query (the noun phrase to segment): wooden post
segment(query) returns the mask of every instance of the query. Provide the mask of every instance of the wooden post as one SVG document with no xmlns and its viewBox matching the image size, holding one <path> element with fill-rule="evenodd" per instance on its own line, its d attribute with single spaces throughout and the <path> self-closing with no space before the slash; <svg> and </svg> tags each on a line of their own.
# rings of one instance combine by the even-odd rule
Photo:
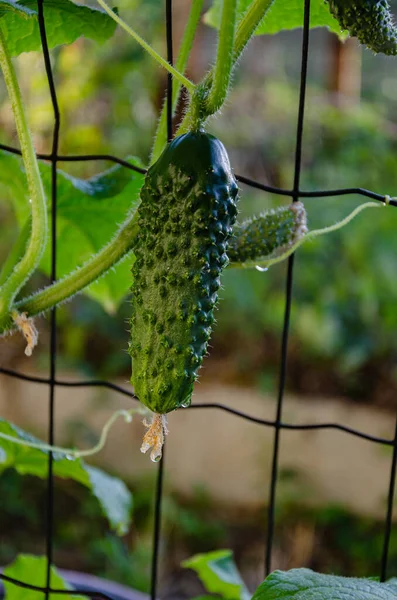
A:
<svg viewBox="0 0 397 600">
<path fill-rule="evenodd" d="M 356 106 L 360 103 L 361 91 L 361 49 L 356 39 L 352 38 L 347 39 L 345 42 L 341 42 L 335 35 L 330 35 L 331 49 L 331 61 L 329 85 L 329 89 L 334 98 L 334 102 L 339 108 Z"/>
</svg>

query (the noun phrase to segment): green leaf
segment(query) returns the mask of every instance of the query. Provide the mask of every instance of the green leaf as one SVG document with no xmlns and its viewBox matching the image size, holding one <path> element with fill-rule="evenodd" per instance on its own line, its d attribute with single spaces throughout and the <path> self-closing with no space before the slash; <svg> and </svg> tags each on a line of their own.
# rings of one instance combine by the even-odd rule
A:
<svg viewBox="0 0 397 600">
<path fill-rule="evenodd" d="M 14 0 L 0 0 L 0 18 L 9 13 L 15 13 L 18 17 L 27 19 L 28 18 L 33 17 L 37 14 L 36 11 L 26 7 L 18 3 Z"/>
<path fill-rule="evenodd" d="M 103 472 L 99 469 L 85 464 L 81 459 L 54 452 L 54 476 L 71 479 L 78 482 L 88 488 L 97 499 L 112 528 L 120 535 L 127 532 L 130 522 L 130 516 L 132 504 L 132 496 L 125 484 L 120 480 Z M 0 473 L 8 468 L 12 468 L 22 475 L 32 475 L 45 479 L 48 474 L 48 451 L 21 445 L 0 437 Z M 43 443 L 33 436 L 5 420 L 0 419 L 0 433 L 25 441 L 37 443 Z"/>
<path fill-rule="evenodd" d="M 112 526 L 116 531 L 118 535 L 124 535 L 128 532 L 132 505 L 132 498 L 131 494 L 123 481 L 110 475 L 98 468 L 86 464 L 84 467 L 89 476 L 90 483 L 93 494 L 98 498 L 103 510 Z"/>
<path fill-rule="evenodd" d="M 326 600 L 396 600 L 396 589 L 394 583 L 379 583 L 368 579 L 350 578 L 316 573 L 308 569 L 294 569 L 286 572 L 275 571 L 260 585 L 254 594 L 252 600 L 313 600 L 317 599 Z"/>
<path fill-rule="evenodd" d="M 26 175 L 24 174 L 22 159 L 14 155 L 0 150 L 0 183 L 1 197 L 12 202 L 19 225 L 22 227 L 30 213 L 28 198 Z"/>
<path fill-rule="evenodd" d="M 117 24 L 105 12 L 100 9 L 74 3 L 69 0 L 44 0 L 44 13 L 48 43 L 50 48 L 63 44 L 70 44 L 83 35 L 101 44 L 113 35 Z M 25 0 L 17 3 L 1 1 L 3 11 L 0 14 L 5 24 L 5 35 L 8 47 L 12 57 L 24 52 L 41 50 L 41 42 L 37 14 L 37 0 Z"/>
<path fill-rule="evenodd" d="M 111 240 L 120 225 L 139 200 L 139 193 L 145 176 L 117 164 L 108 170 L 87 180 L 75 178 L 58 169 L 57 186 L 57 277 L 61 278 L 82 264 Z M 30 213 L 27 191 L 26 179 L 21 159 L 6 152 L 0 152 L 0 180 L 2 196 L 13 202 L 19 226 L 23 226 Z M 110 313 L 115 311 L 118 305 L 128 292 L 131 285 L 131 268 L 134 256 L 130 253 L 125 259 L 103 277 L 86 289 L 84 293 L 98 301 Z M 43 162 L 40 167 L 47 198 L 51 198 L 51 167 Z M 49 276 L 51 269 L 51 252 L 48 244 L 39 268 Z M 138 166 L 142 166 L 138 158 L 130 158 L 132 162 Z"/>
<path fill-rule="evenodd" d="M 44 587 L 46 582 L 47 560 L 44 556 L 40 557 L 26 554 L 19 554 L 13 563 L 4 568 L 3 572 L 6 576 L 37 586 Z M 20 587 L 7 581 L 3 581 L 6 600 L 42 600 L 44 593 Z M 50 573 L 50 585 L 52 589 L 63 590 L 70 590 L 72 589 L 64 580 L 60 575 L 55 567 L 51 566 Z M 69 594 L 50 594 L 48 599 L 55 600 L 61 598 L 64 600 L 75 600 L 79 599 L 84 600 L 85 596 Z"/>
<path fill-rule="evenodd" d="M 301 0 L 275 0 L 271 7 L 266 14 L 262 22 L 256 30 L 255 35 L 270 34 L 274 34 L 284 30 L 289 30 L 302 27 L 304 16 L 304 2 Z M 311 16 L 310 25 L 312 28 L 317 27 L 326 27 L 343 39 L 347 36 L 342 32 L 336 19 L 332 16 L 326 3 L 322 0 L 311 0 Z M 222 0 L 215 0 L 211 8 L 204 16 L 204 22 L 209 25 L 218 29 L 220 24 L 222 4 Z M 238 6 L 239 14 L 242 15 L 251 3 L 251 0 L 238 0 Z"/>
<path fill-rule="evenodd" d="M 119 226 L 138 202 L 140 189 L 143 183 L 144 176 L 119 165 L 116 165 L 107 171 L 88 180 L 77 179 L 61 171 L 58 172 L 57 195 L 57 214 L 59 218 L 57 237 L 57 276 L 61 278 L 82 264 L 103 247 L 116 233 Z M 130 272 L 133 260 L 131 254 L 99 280 L 86 289 L 85 293 L 101 303 L 106 310 L 111 313 L 115 311 L 118 305 L 128 292 L 132 281 Z M 40 266 L 47 275 L 51 272 L 51 251 L 48 245 Z M 51 182 L 51 171 L 49 166 L 43 165 L 41 170 L 45 187 L 49 198 Z M 134 160 L 135 165 L 140 161 Z"/>
<path fill-rule="evenodd" d="M 249 600 L 251 597 L 238 571 L 233 559 L 232 551 L 228 550 L 220 550 L 202 554 L 198 554 L 182 562 L 182 566 L 194 570 L 204 585 L 208 592 L 221 595 L 224 599 L 233 600 Z"/>
</svg>

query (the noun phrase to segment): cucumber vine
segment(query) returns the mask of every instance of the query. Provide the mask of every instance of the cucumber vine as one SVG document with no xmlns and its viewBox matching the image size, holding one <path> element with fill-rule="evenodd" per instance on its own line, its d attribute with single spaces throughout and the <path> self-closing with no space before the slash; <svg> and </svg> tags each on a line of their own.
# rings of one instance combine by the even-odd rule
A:
<svg viewBox="0 0 397 600">
<path fill-rule="evenodd" d="M 19 256 L 14 256 L 17 261 L 15 265 L 9 264 L 9 275 L 5 279 L 0 288 L 0 331 L 10 325 L 10 315 L 14 300 L 21 288 L 38 266 L 44 251 L 48 234 L 46 200 L 36 157 L 17 78 L 6 43 L 3 23 L 0 19 L 0 63 L 13 111 L 26 172 L 31 208 L 31 223 L 30 238 L 27 244 L 25 253 L 22 259 L 18 261 Z"/>
<path fill-rule="evenodd" d="M 132 246 L 138 230 L 135 215 L 129 216 L 114 239 L 104 248 L 84 265 L 66 277 L 27 298 L 14 301 L 20 289 L 37 267 L 44 250 L 47 237 L 47 213 L 43 187 L 15 73 L 7 48 L 5 38 L 2 34 L 0 62 L 13 106 L 31 198 L 32 208 L 31 222 L 32 233 L 24 255 L 17 265 L 13 265 L 13 260 L 17 260 L 26 243 L 26 228 L 21 236 L 0 277 L 5 279 L 0 290 L 0 332 L 4 333 L 18 326 L 12 316 L 17 311 L 31 317 L 41 313 L 71 297 L 94 281 L 125 256 Z M 215 66 L 204 78 L 202 83 L 196 85 L 183 75 L 193 42 L 202 6 L 202 0 L 193 0 L 191 11 L 175 68 L 155 51 L 152 47 L 111 9 L 104 0 L 98 0 L 99 5 L 163 67 L 174 76 L 177 83 L 173 96 L 173 108 L 175 108 L 182 85 L 191 95 L 190 107 L 180 128 L 180 134 L 189 122 L 189 129 L 200 129 L 209 115 L 220 109 L 226 97 L 232 69 L 244 48 L 273 0 L 255 0 L 236 25 L 236 0 L 225 0 L 222 16 L 222 23 Z M 163 111 L 154 145 L 152 160 L 156 161 L 165 144 L 165 112 Z"/>
<path fill-rule="evenodd" d="M 96 0 L 102 9 L 162 67 L 173 76 L 172 111 L 174 115 L 183 88 L 188 94 L 186 110 L 174 142 L 166 146 L 166 104 L 162 110 L 152 150 L 151 165 L 141 192 L 141 205 L 131 211 L 113 239 L 83 265 L 65 277 L 28 297 L 17 298 L 21 288 L 37 268 L 44 251 L 47 238 L 47 209 L 43 186 L 15 72 L 7 47 L 4 22 L 0 21 L 0 63 L 13 109 L 31 198 L 31 214 L 0 274 L 0 335 L 18 327 L 27 340 L 26 354 L 30 354 L 37 341 L 37 332 L 32 318 L 67 300 L 95 281 L 130 253 L 135 252 L 133 295 L 135 299 L 132 329 L 138 331 L 138 340 L 134 334 L 131 350 L 137 376 L 135 387 L 141 389 L 142 401 L 158 415 L 145 436 L 144 448 L 153 447 L 152 457 L 158 459 L 166 430 L 165 414 L 176 407 L 189 404 L 192 387 L 207 346 L 213 320 L 212 310 L 216 302 L 220 271 L 227 265 L 226 252 L 230 238 L 230 267 L 252 267 L 265 268 L 284 260 L 304 242 L 343 227 L 364 209 L 380 205 L 369 203 L 361 205 L 339 223 L 323 229 L 307 232 L 305 210 L 301 203 L 262 214 L 234 227 L 235 211 L 233 199 L 228 209 L 224 203 L 236 184 L 222 144 L 203 132 L 206 122 L 222 108 L 227 97 L 233 70 L 244 49 L 275 0 L 253 0 L 243 14 L 237 14 L 238 0 L 223 0 L 215 62 L 200 82 L 194 83 L 185 75 L 204 1 L 193 0 L 175 66 L 170 64 L 102 0 Z M 142 269 L 144 264 L 153 270 L 151 227 L 152 212 L 168 199 L 169 211 L 160 219 L 154 214 L 157 240 L 155 249 L 158 293 L 165 295 L 180 286 L 177 319 L 187 323 L 172 329 L 179 342 L 174 344 L 175 354 L 186 354 L 183 366 L 181 359 L 159 358 L 159 352 L 168 353 L 170 342 L 156 316 L 156 307 L 140 309 L 140 299 L 149 279 Z M 178 231 L 184 217 L 183 210 L 187 210 L 186 227 L 193 227 L 185 243 Z M 178 273 L 169 274 L 176 255 L 187 272 L 181 279 Z M 168 381 L 164 382 L 157 377 L 163 363 L 168 365 Z M 153 325 L 147 349 L 143 349 L 144 329 Z M 191 305 L 180 296 L 189 288 L 196 300 Z M 160 274 L 161 260 L 166 253 L 170 261 L 165 273 Z M 156 351 L 151 367 L 152 380 L 148 379 L 149 355 Z M 181 140 L 187 143 L 187 157 L 180 152 Z M 170 307 L 176 302 L 175 291 L 171 292 Z M 145 306 L 154 297 L 150 291 Z M 158 333 L 159 344 L 152 347 Z M 203 205 L 196 204 L 201 194 Z M 336 0 L 330 6 L 336 12 Z M 163 309 L 158 297 L 156 303 Z M 167 249 L 164 245 L 168 234 Z"/>
<path fill-rule="evenodd" d="M 102 11 L 96 11 L 113 25 L 112 19 L 173 77 L 172 110 L 173 116 L 184 93 L 185 111 L 172 142 L 167 145 L 167 100 L 162 109 L 153 143 L 150 163 L 138 203 L 132 208 L 112 239 L 84 264 L 59 280 L 27 297 L 20 297 L 21 289 L 39 267 L 48 238 L 48 209 L 42 180 L 8 43 L 7 22 L 0 14 L 0 64 L 13 111 L 29 193 L 29 210 L 16 242 L 0 271 L 0 336 L 19 329 L 28 343 L 25 352 L 29 357 L 37 343 L 38 332 L 33 318 L 69 299 L 105 274 L 120 261 L 129 258 L 133 268 L 131 332 L 130 354 L 132 359 L 134 389 L 144 407 L 114 412 L 103 427 L 98 443 L 87 449 L 64 448 L 41 442 L 3 421 L 0 440 L 47 452 L 76 462 L 103 449 L 111 427 L 121 417 L 129 424 L 135 414 L 153 417 L 143 421 L 147 429 L 141 449 L 143 453 L 150 450 L 153 462 L 160 459 L 167 428 L 167 414 L 176 408 L 189 406 L 194 384 L 210 338 L 221 273 L 225 267 L 264 270 L 286 259 L 304 243 L 344 227 L 364 210 L 383 206 L 370 201 L 360 205 L 339 222 L 319 230 L 307 230 L 305 206 L 299 201 L 261 214 L 236 224 L 237 185 L 223 143 L 205 132 L 207 121 L 221 110 L 227 98 L 234 69 L 244 49 L 273 4 L 282 4 L 276 0 L 252 0 L 242 14 L 238 13 L 239 0 L 219 0 L 220 20 L 215 61 L 203 78 L 195 84 L 186 75 L 188 61 L 205 0 L 191 0 L 191 8 L 175 64 L 171 65 L 103 0 L 96 0 Z M 324 0 L 341 27 L 375 52 L 397 55 L 397 33 L 387 0 Z M 284 574 L 276 571 L 258 589 L 253 598 L 269 598 L 288 589 L 316 592 L 334 586 L 350 595 L 370 587 L 372 594 L 394 592 L 392 585 L 318 575 L 306 569 Z M 111 483 L 103 483 L 103 473 L 95 493 L 106 507 L 112 488 L 117 489 L 111 501 L 119 504 L 115 513 L 122 512 L 116 525 L 124 527 L 125 513 L 129 512 L 129 494 Z M 95 472 L 91 466 L 74 477 L 93 490 Z M 6 4 L 30 18 L 35 11 L 6 0 Z M 385 195 L 383 207 L 390 203 L 390 197 Z"/>
</svg>

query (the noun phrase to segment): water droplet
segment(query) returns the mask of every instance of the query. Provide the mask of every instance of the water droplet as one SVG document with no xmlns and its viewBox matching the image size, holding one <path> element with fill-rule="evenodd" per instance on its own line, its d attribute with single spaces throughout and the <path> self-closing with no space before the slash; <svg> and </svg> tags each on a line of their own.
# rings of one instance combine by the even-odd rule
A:
<svg viewBox="0 0 397 600">
<path fill-rule="evenodd" d="M 153 455 L 153 452 L 151 456 L 152 457 L 150 457 L 152 461 L 152 462 L 157 463 L 160 461 L 162 456 L 160 452 L 160 454 Z"/>
<path fill-rule="evenodd" d="M 260 272 L 264 272 L 268 271 L 268 267 L 262 267 L 258 265 L 257 264 L 255 268 Z"/>
<path fill-rule="evenodd" d="M 186 399 L 186 400 L 182 402 L 180 406 L 182 407 L 180 408 L 187 408 L 191 405 L 191 401 L 190 399 Z"/>
<path fill-rule="evenodd" d="M 74 456 L 70 454 L 66 454 L 65 457 L 66 459 L 71 461 L 76 459 L 75 458 Z"/>
<path fill-rule="evenodd" d="M 150 445 L 146 442 L 144 442 L 141 447 L 140 450 L 142 453 L 146 453 L 147 451 L 150 447 Z"/>
</svg>

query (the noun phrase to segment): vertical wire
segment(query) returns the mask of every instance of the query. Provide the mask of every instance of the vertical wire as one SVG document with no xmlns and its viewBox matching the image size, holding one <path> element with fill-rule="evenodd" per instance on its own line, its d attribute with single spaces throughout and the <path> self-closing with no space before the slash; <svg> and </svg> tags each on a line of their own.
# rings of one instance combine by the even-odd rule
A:
<svg viewBox="0 0 397 600">
<path fill-rule="evenodd" d="M 56 281 L 56 257 L 57 251 L 56 242 L 57 184 L 57 159 L 59 139 L 60 115 L 52 71 L 47 39 L 44 14 L 43 0 L 38 0 L 38 20 L 45 67 L 50 93 L 54 116 L 54 124 L 51 157 L 51 207 L 52 211 L 51 228 L 51 282 Z M 54 510 L 54 488 L 53 465 L 53 453 L 49 451 L 48 464 L 46 518 L 46 552 L 47 562 L 45 599 L 48 600 L 51 586 L 51 565 L 53 561 Z M 51 311 L 50 324 L 50 371 L 49 394 L 49 428 L 48 441 L 50 445 L 54 445 L 55 395 L 56 360 L 56 311 L 54 307 Z"/>
<path fill-rule="evenodd" d="M 389 487 L 387 509 L 385 523 L 385 528 L 383 549 L 381 561 L 380 580 L 382 582 L 386 581 L 390 540 L 392 524 L 395 486 L 397 464 L 397 416 L 396 418 L 393 453 L 391 467 Z"/>
<path fill-rule="evenodd" d="M 294 265 L 294 254 L 288 260 L 286 284 L 285 308 L 282 340 L 278 396 L 274 438 L 270 491 L 269 492 L 268 519 L 266 540 L 265 577 L 271 572 L 271 562 L 274 537 L 276 489 L 277 485 L 281 424 L 287 369 L 288 343 L 290 322 Z M 301 169 L 303 132 L 305 105 L 307 77 L 310 24 L 310 0 L 305 0 L 304 11 L 304 23 L 302 45 L 301 71 L 299 105 L 296 142 L 293 199 L 294 203 L 299 200 L 299 192 Z"/>
<path fill-rule="evenodd" d="M 162 457 L 158 466 L 155 499 L 154 525 L 153 536 L 153 547 L 151 573 L 151 600 L 156 600 L 158 577 L 159 554 L 160 546 L 161 526 L 163 487 L 164 475 L 165 453 L 166 450 L 164 442 Z M 166 31 L 167 59 L 170 64 L 173 64 L 173 45 L 172 22 L 172 0 L 166 0 Z M 172 139 L 173 134 L 172 101 L 172 74 L 168 73 L 167 80 L 167 138 L 169 143 Z"/>
<path fill-rule="evenodd" d="M 156 600 L 157 587 L 158 581 L 158 574 L 159 556 L 160 544 L 161 524 L 162 504 L 164 471 L 165 449 L 165 443 L 163 447 L 162 457 L 158 465 L 155 499 L 154 526 L 153 535 L 153 550 L 152 557 L 151 580 L 151 600 Z"/>
<path fill-rule="evenodd" d="M 166 32 L 167 54 L 167 60 L 172 66 L 173 62 L 173 33 L 172 10 L 172 0 L 166 0 Z M 172 96 L 173 88 L 172 90 L 173 78 L 172 74 L 168 72 L 167 75 L 167 138 L 169 143 L 172 139 L 173 129 L 173 119 Z"/>
</svg>

